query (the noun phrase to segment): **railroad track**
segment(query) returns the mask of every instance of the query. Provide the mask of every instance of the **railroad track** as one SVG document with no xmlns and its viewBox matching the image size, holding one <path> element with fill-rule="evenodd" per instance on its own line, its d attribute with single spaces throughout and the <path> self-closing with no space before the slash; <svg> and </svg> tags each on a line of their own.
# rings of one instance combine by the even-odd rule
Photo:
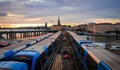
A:
<svg viewBox="0 0 120 70">
<path fill-rule="evenodd" d="M 58 42 L 55 47 L 57 48 L 54 48 L 54 53 L 51 54 L 47 61 L 44 65 L 41 70 L 52 70 L 53 64 L 54 66 L 54 61 L 56 57 L 59 53 L 59 51 L 61 47 L 60 48 L 61 44 L 60 46 Z M 61 40 L 57 41 L 60 42 L 61 42 Z"/>
<path fill-rule="evenodd" d="M 63 52 L 61 52 L 61 56 L 63 56 L 62 59 L 62 64 L 63 62 L 62 67 L 63 65 L 62 69 L 63 70 L 82 70 L 82 66 L 80 62 L 80 61 L 75 54 L 76 54 L 74 48 L 75 48 L 72 44 L 72 43 L 69 38 L 69 37 L 66 36 L 68 35 L 64 35 L 63 38 L 62 46 L 61 49 L 62 47 L 61 51 L 67 50 L 69 53 L 68 52 L 69 57 L 66 59 L 65 60 Z"/>
<path fill-rule="evenodd" d="M 77 57 L 74 49 L 75 48 L 71 41 L 69 40 L 69 36 L 68 38 L 66 34 L 65 36 L 63 32 L 62 39 L 61 38 L 59 42 L 56 46 L 56 49 L 54 53 L 48 58 L 47 64 L 45 64 L 41 70 L 82 70 L 82 66 L 80 61 Z M 64 58 L 64 53 L 63 53 L 66 49 L 68 52 L 68 56 L 69 54 L 68 58 Z"/>
</svg>

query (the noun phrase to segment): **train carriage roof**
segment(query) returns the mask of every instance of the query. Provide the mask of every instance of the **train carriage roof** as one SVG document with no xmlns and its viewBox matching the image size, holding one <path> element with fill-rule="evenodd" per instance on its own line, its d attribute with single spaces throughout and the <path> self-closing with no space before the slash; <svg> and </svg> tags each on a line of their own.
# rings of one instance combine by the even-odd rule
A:
<svg viewBox="0 0 120 70">
<path fill-rule="evenodd" d="M 27 64 L 22 62 L 9 61 L 1 61 L 0 64 L 0 70 L 27 70 Z"/>
<path fill-rule="evenodd" d="M 32 45 L 32 46 L 25 49 L 23 50 L 32 50 L 37 51 L 41 53 L 44 51 L 44 47 L 48 47 L 52 44 L 51 43 L 55 41 L 60 34 L 62 32 L 58 32 L 53 35 L 44 40 L 37 43 L 38 44 Z"/>
<path fill-rule="evenodd" d="M 80 40 L 79 43 L 93 43 L 91 41 L 87 40 Z"/>
<path fill-rule="evenodd" d="M 89 50 L 88 54 L 90 52 L 102 61 L 114 70 L 120 69 L 120 57 L 117 55 L 108 51 L 109 50 L 106 50 L 98 46 L 99 47 L 95 46 L 93 47 L 90 45 L 90 47 L 88 47 L 84 44 L 85 45 L 81 45 L 87 47 L 88 50 Z M 89 46 L 89 44 L 87 44 L 88 46 Z"/>
<path fill-rule="evenodd" d="M 14 56 L 18 55 L 22 55 L 33 56 L 38 54 L 38 52 L 30 50 L 25 50 L 21 51 L 15 54 Z"/>
<path fill-rule="evenodd" d="M 23 41 L 19 43 L 8 46 L 5 47 L 0 49 L 0 54 L 2 54 L 6 51 L 11 49 L 15 49 L 23 46 L 27 47 L 25 45 L 28 43 L 32 42 L 34 40 L 26 40 L 24 41 Z"/>
<path fill-rule="evenodd" d="M 36 41 L 34 40 L 26 40 L 24 41 L 23 41 L 19 43 L 8 46 L 5 47 L 0 49 L 0 59 L 3 59 L 5 57 L 4 54 L 5 53 L 9 51 L 10 50 L 14 50 L 12 51 L 16 52 L 24 48 L 26 48 L 26 44 L 29 44 L 27 43 L 31 44 Z"/>
<path fill-rule="evenodd" d="M 71 31 L 66 31 L 79 43 L 80 40 L 86 40 L 86 38 L 82 37 L 81 37 L 73 32 Z"/>
</svg>

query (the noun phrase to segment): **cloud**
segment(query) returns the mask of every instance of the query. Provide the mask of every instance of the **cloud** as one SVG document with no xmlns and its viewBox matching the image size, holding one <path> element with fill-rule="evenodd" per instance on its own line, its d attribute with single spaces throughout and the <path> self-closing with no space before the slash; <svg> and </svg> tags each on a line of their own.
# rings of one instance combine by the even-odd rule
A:
<svg viewBox="0 0 120 70">
<path fill-rule="evenodd" d="M 5 13 L 0 12 L 0 17 L 3 16 L 7 16 L 7 14 Z"/>
<path fill-rule="evenodd" d="M 89 19 L 89 23 L 91 20 L 92 22 L 101 23 L 116 23 L 120 22 L 120 19 L 118 18 L 119 19 L 115 18 L 116 19 L 112 18 L 93 18 Z"/>
<path fill-rule="evenodd" d="M 21 22 L 21 23 L 26 22 L 28 23 L 41 21 L 41 19 L 43 23 L 43 19 L 40 18 L 43 17 L 53 17 L 55 18 L 51 18 L 55 21 L 57 17 L 57 16 L 61 16 L 63 22 L 73 22 L 71 23 L 77 22 L 75 23 L 84 22 L 90 20 L 91 20 L 91 18 L 113 18 L 119 19 L 120 17 L 119 8 L 120 10 L 120 0 L 0 0 L 0 11 L 2 11 L 2 15 L 0 12 L 0 16 L 3 16 L 0 19 L 0 21 L 9 22 L 13 23 L 12 22 L 16 23 Z M 15 20 L 12 19 L 16 18 L 15 19 Z M 21 21 L 22 20 L 24 21 Z"/>
</svg>

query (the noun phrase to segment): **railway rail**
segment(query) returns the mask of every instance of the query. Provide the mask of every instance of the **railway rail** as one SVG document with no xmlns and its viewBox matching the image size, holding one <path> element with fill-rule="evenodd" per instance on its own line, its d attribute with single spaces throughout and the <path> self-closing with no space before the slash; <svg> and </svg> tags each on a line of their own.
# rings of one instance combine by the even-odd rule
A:
<svg viewBox="0 0 120 70">
<path fill-rule="evenodd" d="M 82 70 L 82 66 L 80 61 L 77 56 L 74 48 L 76 47 L 74 46 L 69 38 L 69 35 L 68 37 L 65 31 L 63 38 L 62 46 L 61 49 L 62 63 L 62 70 Z M 68 57 L 66 59 L 65 56 L 66 54 L 63 52 L 65 51 L 69 52 L 67 53 Z"/>
<path fill-rule="evenodd" d="M 42 70 L 82 70 L 82 66 L 80 61 L 77 57 L 77 55 L 73 47 L 75 46 L 71 43 L 71 42 L 69 38 L 66 33 L 67 32 L 63 32 L 61 38 L 62 39 L 59 39 L 58 43 L 57 43 L 55 52 L 53 53 L 52 54 L 45 65 L 43 66 Z"/>
</svg>

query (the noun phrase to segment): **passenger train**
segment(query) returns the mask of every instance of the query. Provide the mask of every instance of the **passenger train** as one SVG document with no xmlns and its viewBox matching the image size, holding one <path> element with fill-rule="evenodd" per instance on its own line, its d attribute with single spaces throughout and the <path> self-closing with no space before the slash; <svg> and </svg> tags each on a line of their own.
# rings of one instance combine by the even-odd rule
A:
<svg viewBox="0 0 120 70">
<path fill-rule="evenodd" d="M 76 53 L 82 64 L 84 70 L 116 70 L 120 69 L 120 57 L 112 53 L 107 50 L 104 49 L 100 47 L 96 44 L 95 45 L 92 41 L 86 40 L 82 38 L 78 35 L 75 34 L 75 33 L 68 31 L 70 37 L 73 43 L 77 43 L 74 45 L 78 46 L 76 48 L 76 50 L 77 48 Z"/>
<path fill-rule="evenodd" d="M 47 59 L 50 55 L 52 52 L 51 48 L 52 50 L 52 45 L 51 44 L 53 43 L 50 43 L 55 41 L 55 39 L 53 39 L 47 38 L 49 39 L 44 39 L 46 40 L 42 41 L 41 42 L 34 45 L 28 48 L 23 50 L 24 51 L 21 51 L 18 53 L 14 55 L 13 60 L 15 61 L 19 61 L 26 62 L 28 64 L 28 68 L 30 68 L 27 70 L 40 70 L 44 64 L 47 60 Z"/>
<path fill-rule="evenodd" d="M 55 49 L 54 49 L 56 45 L 57 42 L 55 41 L 60 41 L 56 39 L 59 37 L 60 37 L 61 31 L 58 32 L 51 36 L 33 45 L 15 54 L 11 57 L 11 60 L 15 62 L 5 61 L 7 62 L 3 62 L 8 64 L 8 66 L 7 64 L 8 68 L 9 68 L 10 65 L 11 67 L 10 63 L 13 64 L 13 67 L 14 66 L 21 65 L 19 66 L 23 67 L 22 66 L 22 64 L 18 62 L 26 63 L 24 64 L 23 66 L 26 68 L 21 70 L 40 70 L 45 63 L 47 63 L 47 60 L 48 58 Z M 0 68 L 7 68 L 7 67 L 1 67 L 0 65 Z M 11 69 L 15 70 L 14 69 L 14 67 L 13 68 L 10 68 Z M 0 64 L 4 63 L 2 62 L 0 62 Z M 22 69 L 17 69 L 20 70 Z M 26 66 L 25 64 L 26 64 L 27 64 Z M 16 64 L 15 65 L 14 64 Z"/>
<path fill-rule="evenodd" d="M 52 33 L 47 33 L 47 34 L 37 37 L 30 38 L 28 39 L 29 38 L 19 39 L 17 40 L 22 40 L 22 42 L 8 46 L 0 49 L 1 52 L 0 53 L 4 53 L 0 55 L 0 60 L 9 60 L 9 58 L 8 57 L 24 49 L 37 43 L 47 38 L 52 35 L 54 34 Z"/>
</svg>

